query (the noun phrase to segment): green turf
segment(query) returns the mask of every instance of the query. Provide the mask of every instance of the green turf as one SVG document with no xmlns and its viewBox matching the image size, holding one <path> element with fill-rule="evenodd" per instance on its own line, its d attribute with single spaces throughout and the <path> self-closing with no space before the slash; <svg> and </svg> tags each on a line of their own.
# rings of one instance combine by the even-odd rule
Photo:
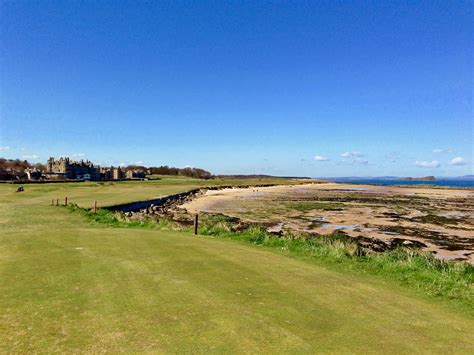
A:
<svg viewBox="0 0 474 355">
<path fill-rule="evenodd" d="M 112 185 L 79 184 L 27 185 L 25 192 L 16 194 L 12 185 L 0 185 L 0 352 L 143 351 L 184 352 L 275 352 L 284 350 L 294 352 L 449 352 L 472 353 L 474 320 L 469 316 L 426 299 L 411 291 L 370 276 L 332 270 L 269 250 L 228 240 L 192 236 L 188 233 L 127 228 L 113 228 L 89 222 L 80 215 L 63 208 L 48 206 L 48 201 L 54 196 L 66 195 L 73 201 L 87 206 L 95 198 L 105 205 L 168 194 L 199 186 L 200 181 L 171 179 L 151 182 L 116 183 Z"/>
<path fill-rule="evenodd" d="M 305 182 L 301 180 L 277 178 L 229 179 L 201 180 L 185 177 L 165 176 L 160 176 L 161 180 L 139 181 L 115 181 L 95 182 L 40 184 L 28 184 L 24 185 L 26 193 L 19 193 L 14 195 L 14 201 L 20 201 L 23 203 L 29 203 L 28 199 L 34 196 L 35 200 L 33 203 L 50 204 L 52 199 L 56 200 L 58 197 L 60 203 L 64 203 L 64 197 L 68 197 L 68 201 L 75 203 L 82 207 L 91 207 L 96 199 L 98 206 L 106 206 L 133 201 L 157 198 L 172 194 L 189 190 L 200 187 L 211 186 L 233 185 L 236 186 L 258 184 L 286 184 L 290 183 L 295 184 Z M 9 184 L 0 184 L 0 191 L 15 191 L 19 185 Z"/>
</svg>

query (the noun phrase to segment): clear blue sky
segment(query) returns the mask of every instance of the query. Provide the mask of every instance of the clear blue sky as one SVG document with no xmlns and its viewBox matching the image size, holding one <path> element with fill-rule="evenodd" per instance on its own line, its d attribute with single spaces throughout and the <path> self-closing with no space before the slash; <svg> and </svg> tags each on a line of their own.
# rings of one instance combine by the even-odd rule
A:
<svg viewBox="0 0 474 355">
<path fill-rule="evenodd" d="M 282 175 L 326 176 L 371 175 L 460 175 L 473 173 L 473 22 L 472 1 L 129 1 L 4 1 L 0 2 L 0 115 L 0 157 L 25 157 L 32 161 L 45 161 L 49 156 L 70 155 L 78 158 L 84 156 L 100 164 L 143 162 L 147 165 L 199 166 L 217 173 L 264 173 Z"/>
</svg>

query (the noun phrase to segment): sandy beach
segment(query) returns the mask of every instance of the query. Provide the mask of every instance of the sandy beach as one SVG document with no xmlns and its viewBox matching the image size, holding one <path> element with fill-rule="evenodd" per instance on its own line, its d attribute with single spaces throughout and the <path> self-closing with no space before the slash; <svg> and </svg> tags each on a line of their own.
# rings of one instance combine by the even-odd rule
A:
<svg viewBox="0 0 474 355">
<path fill-rule="evenodd" d="M 473 189 L 465 189 L 423 186 L 384 186 L 331 183 L 312 184 L 279 186 L 252 188 L 235 188 L 210 191 L 180 207 L 191 213 L 201 212 L 220 213 L 239 218 L 244 221 L 274 225 L 273 229 L 327 235 L 339 230 L 353 237 L 360 236 L 385 240 L 397 238 L 424 243 L 424 249 L 434 252 L 437 257 L 444 259 L 462 259 L 474 263 L 474 198 Z"/>
</svg>

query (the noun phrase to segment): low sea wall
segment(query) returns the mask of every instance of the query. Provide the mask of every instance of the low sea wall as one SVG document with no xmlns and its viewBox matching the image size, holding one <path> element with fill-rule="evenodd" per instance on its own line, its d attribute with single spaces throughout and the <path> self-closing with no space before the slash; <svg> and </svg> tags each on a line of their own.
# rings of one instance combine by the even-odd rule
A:
<svg viewBox="0 0 474 355">
<path fill-rule="evenodd" d="M 104 207 L 102 208 L 113 211 L 128 212 L 137 212 L 152 205 L 159 206 L 169 202 L 176 201 L 183 199 L 191 195 L 198 193 L 202 189 L 195 189 L 180 193 L 159 198 L 155 199 L 148 200 L 138 201 L 127 203 Z"/>
<path fill-rule="evenodd" d="M 166 196 L 160 198 L 147 200 L 137 201 L 121 204 L 110 206 L 102 207 L 105 209 L 113 211 L 128 212 L 138 212 L 151 206 L 159 206 L 184 203 L 186 198 L 191 198 L 195 195 L 203 191 L 208 190 L 216 190 L 240 188 L 263 187 L 267 187 L 276 186 L 276 184 L 259 184 L 255 185 L 246 185 L 234 186 L 230 185 L 212 186 L 203 187 L 172 195 Z"/>
</svg>

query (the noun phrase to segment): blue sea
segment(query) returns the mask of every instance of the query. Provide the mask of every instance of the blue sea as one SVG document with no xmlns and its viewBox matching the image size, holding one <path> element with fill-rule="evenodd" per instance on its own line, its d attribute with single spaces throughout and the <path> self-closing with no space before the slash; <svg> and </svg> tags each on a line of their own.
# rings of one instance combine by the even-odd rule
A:
<svg viewBox="0 0 474 355">
<path fill-rule="evenodd" d="M 474 181 L 470 180 L 442 180 L 430 181 L 396 180 L 389 180 L 367 179 L 362 179 L 358 180 L 354 179 L 340 179 L 334 178 L 332 179 L 327 179 L 335 182 L 355 184 L 361 184 L 384 185 L 430 185 L 452 187 L 461 187 L 474 188 Z"/>
</svg>

